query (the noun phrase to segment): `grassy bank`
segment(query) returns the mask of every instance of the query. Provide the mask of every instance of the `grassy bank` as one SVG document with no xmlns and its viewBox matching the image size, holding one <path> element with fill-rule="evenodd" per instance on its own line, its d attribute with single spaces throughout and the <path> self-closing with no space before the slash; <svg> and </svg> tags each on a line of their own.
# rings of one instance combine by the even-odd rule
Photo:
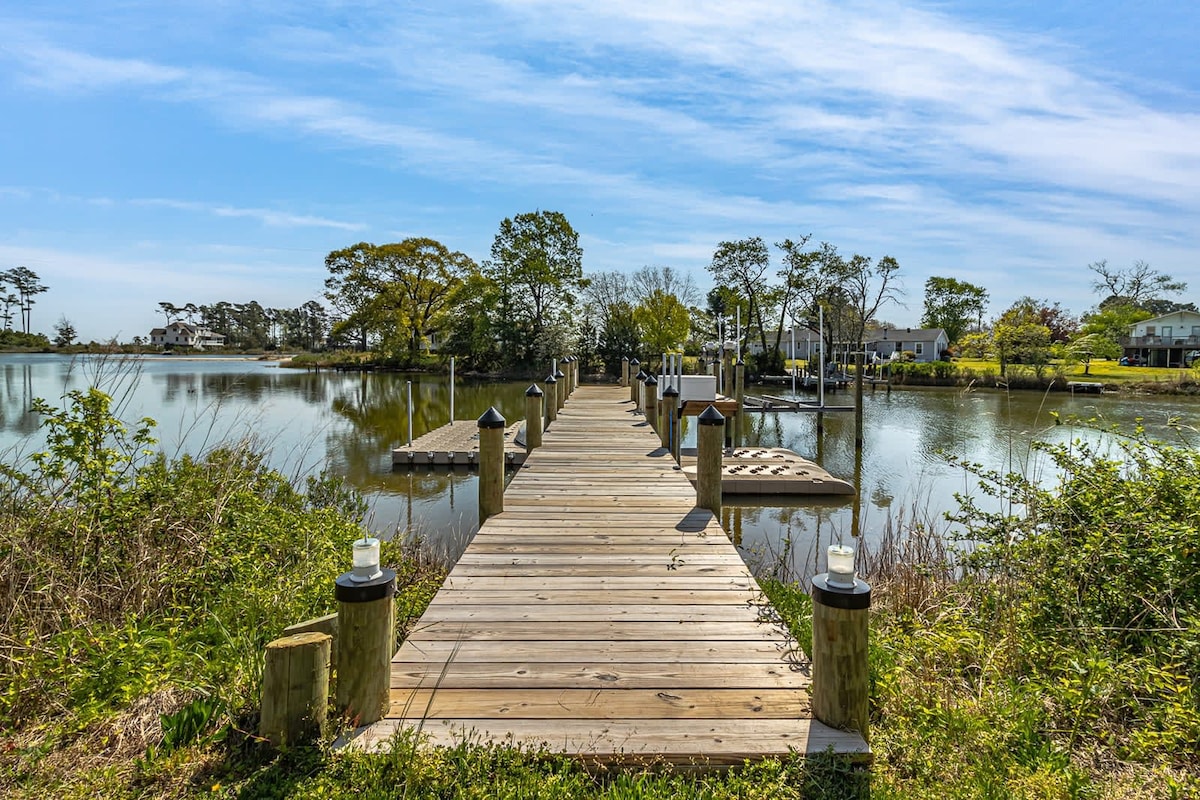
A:
<svg viewBox="0 0 1200 800">
<path fill-rule="evenodd" d="M 3 467 L 0 490 L 0 688 L 0 795 L 7 797 L 95 797 L 930 798 L 1180 798 L 1200 796 L 1200 454 L 1130 436 L 1115 452 L 1074 444 L 1046 448 L 1066 477 L 1051 489 L 994 473 L 978 476 L 1013 514 L 964 507 L 957 520 L 975 544 L 966 555 L 948 551 L 930 524 L 900 525 L 864 562 L 875 589 L 871 631 L 873 769 L 863 773 L 827 759 L 769 761 L 723 774 L 675 774 L 653 768 L 593 772 L 557 756 L 472 745 L 431 752 L 401 740 L 382 757 L 330 753 L 335 724 L 320 743 L 275 754 L 254 737 L 263 646 L 288 624 L 332 610 L 330 582 L 345 566 L 347 545 L 359 532 L 360 502 L 335 481 L 315 480 L 298 486 L 265 467 L 254 446 L 236 445 L 173 461 L 151 454 L 151 425 L 127 432 L 112 416 L 106 395 L 82 391 L 60 409 L 41 406 L 50 445 L 27 468 Z M 400 619 L 415 619 L 440 582 L 441 570 L 389 545 L 383 555 L 400 572 Z M 809 598 L 789 575 L 774 575 L 762 586 L 804 648 L 808 646 Z"/>
</svg>

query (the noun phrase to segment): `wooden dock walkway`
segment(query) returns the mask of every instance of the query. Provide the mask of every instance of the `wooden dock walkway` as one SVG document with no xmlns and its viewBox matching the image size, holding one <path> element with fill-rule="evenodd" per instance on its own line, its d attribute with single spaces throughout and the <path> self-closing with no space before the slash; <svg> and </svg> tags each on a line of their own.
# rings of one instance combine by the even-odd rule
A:
<svg viewBox="0 0 1200 800">
<path fill-rule="evenodd" d="M 695 492 L 619 387 L 580 386 L 505 491 L 505 511 L 485 522 L 392 662 L 391 708 L 385 719 L 359 732 L 351 746 L 375 748 L 399 728 L 418 728 L 432 743 L 450 745 L 465 739 L 541 746 L 599 763 L 652 761 L 717 766 L 790 753 L 837 752 L 868 759 L 869 751 L 861 736 L 832 729 L 810 718 L 808 662 L 780 624 L 739 555 L 710 511 L 695 509 Z"/>
</svg>

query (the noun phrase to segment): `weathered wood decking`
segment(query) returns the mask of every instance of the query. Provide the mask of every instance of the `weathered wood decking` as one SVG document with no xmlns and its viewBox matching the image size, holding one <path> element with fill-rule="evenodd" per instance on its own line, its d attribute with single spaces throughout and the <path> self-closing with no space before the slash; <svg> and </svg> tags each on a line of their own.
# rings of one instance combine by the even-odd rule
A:
<svg viewBox="0 0 1200 800">
<path fill-rule="evenodd" d="M 392 704 L 387 718 L 359 734 L 355 745 L 373 748 L 398 728 L 418 727 L 436 744 L 450 744 L 466 738 L 543 746 L 599 762 L 660 759 L 676 763 L 721 765 L 796 751 L 809 753 L 827 750 L 866 756 L 862 737 L 830 729 L 809 718 L 807 660 L 781 627 L 742 560 L 710 512 L 694 509 L 695 493 L 620 388 L 580 386 L 505 492 L 505 511 L 484 524 L 392 662 Z"/>
</svg>

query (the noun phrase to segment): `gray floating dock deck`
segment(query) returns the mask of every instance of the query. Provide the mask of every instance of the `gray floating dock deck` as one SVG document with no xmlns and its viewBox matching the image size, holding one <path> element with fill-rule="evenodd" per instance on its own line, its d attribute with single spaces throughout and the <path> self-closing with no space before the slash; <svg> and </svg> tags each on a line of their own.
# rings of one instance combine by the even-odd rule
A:
<svg viewBox="0 0 1200 800">
<path fill-rule="evenodd" d="M 438 465 L 443 466 L 474 466 L 478 459 L 478 426 L 476 420 L 459 420 L 429 432 L 413 441 L 412 445 L 395 448 L 392 452 L 393 467 Z M 505 432 L 505 459 L 509 466 L 515 467 L 525 463 L 526 451 L 524 445 L 517 442 L 519 432 L 523 426 L 523 421 L 509 425 Z"/>
</svg>

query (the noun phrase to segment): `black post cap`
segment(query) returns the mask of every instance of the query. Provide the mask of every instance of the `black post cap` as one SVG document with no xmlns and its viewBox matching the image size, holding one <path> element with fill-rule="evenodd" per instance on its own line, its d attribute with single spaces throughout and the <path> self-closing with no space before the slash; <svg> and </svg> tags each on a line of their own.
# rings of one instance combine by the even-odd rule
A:
<svg viewBox="0 0 1200 800">
<path fill-rule="evenodd" d="M 864 581 L 856 578 L 854 587 L 835 587 L 828 582 L 828 573 L 822 573 L 813 577 L 811 583 L 811 597 L 814 603 L 819 603 L 827 607 L 844 610 L 860 610 L 869 608 L 871 603 L 871 586 Z"/>
<path fill-rule="evenodd" d="M 528 398 L 529 397 L 543 396 L 543 392 L 535 383 L 530 386 L 527 390 L 525 394 Z"/>
<path fill-rule="evenodd" d="M 639 370 L 635 378 L 640 381 L 644 382 L 648 376 L 644 371 L 639 369 Z"/>
<path fill-rule="evenodd" d="M 553 384 L 557 382 L 557 380 L 554 374 L 550 374 L 544 381 L 544 382 L 549 384 Z"/>
<path fill-rule="evenodd" d="M 709 405 L 698 417 L 699 424 L 704 425 L 719 425 L 723 426 L 725 423 L 725 418 L 714 405 Z"/>
<path fill-rule="evenodd" d="M 555 373 L 555 377 L 559 379 L 563 378 L 565 377 L 565 373 L 563 373 L 561 369 L 557 369 Z"/>
<path fill-rule="evenodd" d="M 490 407 L 477 421 L 479 429 L 493 429 L 505 427 L 506 422 L 504 417 L 493 407 Z"/>
<path fill-rule="evenodd" d="M 383 568 L 379 576 L 368 581 L 359 582 L 352 579 L 353 572 L 347 572 L 340 575 L 335 579 L 335 599 L 340 602 L 355 603 L 369 602 L 394 596 L 396 587 L 396 573 L 390 569 Z"/>
<path fill-rule="evenodd" d="M 664 397 L 670 396 L 671 397 L 678 397 L 680 393 L 673 385 L 669 385 L 663 392 Z"/>
<path fill-rule="evenodd" d="M 657 382 L 656 378 L 652 375 L 648 375 L 645 379 L 645 385 L 650 386 L 656 386 L 658 382 Z"/>
<path fill-rule="evenodd" d="M 632 366 L 636 366 L 640 364 L 640 361 L 635 357 L 630 360 L 630 365 Z"/>
</svg>

